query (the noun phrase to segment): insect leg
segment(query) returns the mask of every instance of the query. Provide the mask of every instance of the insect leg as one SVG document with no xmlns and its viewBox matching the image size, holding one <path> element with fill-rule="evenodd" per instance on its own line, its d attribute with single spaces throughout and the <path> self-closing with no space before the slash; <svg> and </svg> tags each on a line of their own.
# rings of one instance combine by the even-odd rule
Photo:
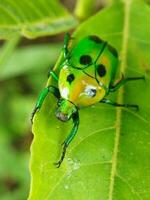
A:
<svg viewBox="0 0 150 200">
<path fill-rule="evenodd" d="M 52 70 L 50 69 L 48 72 L 48 79 L 51 75 L 53 79 L 58 82 L 58 78 L 59 79 L 57 74 Z"/>
<path fill-rule="evenodd" d="M 36 104 L 31 116 L 31 122 L 33 122 L 33 118 L 35 114 L 41 107 L 44 101 L 44 100 L 50 91 L 56 98 L 60 99 L 58 98 L 60 98 L 60 94 L 58 88 L 57 88 L 53 86 L 49 86 L 45 88 L 41 91 L 41 92 L 39 96 Z"/>
<path fill-rule="evenodd" d="M 72 117 L 73 121 L 73 127 L 70 133 L 66 139 L 63 143 L 63 145 L 62 143 L 63 147 L 60 159 L 58 162 L 54 163 L 55 164 L 57 168 L 59 168 L 61 164 L 62 163 L 66 153 L 67 148 L 69 145 L 71 141 L 72 141 L 76 134 L 78 129 L 79 123 L 79 118 L 78 111 L 75 113 L 74 113 Z"/>
<path fill-rule="evenodd" d="M 138 77 L 134 77 L 124 78 L 124 77 L 123 75 L 120 81 L 119 81 L 114 85 L 110 85 L 109 90 L 111 92 L 113 92 L 117 90 L 127 82 L 129 81 L 138 80 L 145 80 L 145 77 L 144 76 Z"/>
<path fill-rule="evenodd" d="M 139 109 L 138 105 L 132 104 L 120 104 L 112 101 L 108 99 L 103 98 L 100 102 L 101 103 L 105 103 L 113 106 L 120 107 L 128 107 L 126 108 L 130 107 L 134 108 L 138 110 Z"/>
<path fill-rule="evenodd" d="M 70 37 L 69 33 L 66 33 L 64 39 L 64 43 L 63 47 L 64 53 L 64 58 L 67 59 L 68 51 L 69 53 L 68 46 L 69 43 Z"/>
</svg>

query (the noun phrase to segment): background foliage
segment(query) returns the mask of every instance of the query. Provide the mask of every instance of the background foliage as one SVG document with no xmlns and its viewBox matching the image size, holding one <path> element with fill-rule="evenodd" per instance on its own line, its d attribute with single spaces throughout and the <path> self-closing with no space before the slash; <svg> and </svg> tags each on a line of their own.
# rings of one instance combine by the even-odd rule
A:
<svg viewBox="0 0 150 200">
<path fill-rule="evenodd" d="M 28 167 L 29 159 L 29 149 L 32 138 L 30 120 L 30 114 L 39 92 L 45 85 L 48 69 L 54 65 L 62 47 L 63 33 L 72 29 L 78 27 L 74 34 L 77 40 L 87 34 L 96 34 L 108 41 L 118 49 L 120 57 L 120 69 L 127 75 L 145 75 L 147 81 L 128 84 L 123 90 L 117 94 L 118 101 L 133 102 L 139 104 L 140 110 L 138 113 L 126 110 L 117 110 L 104 105 L 100 105 L 81 111 L 81 120 L 79 132 L 68 152 L 67 158 L 59 170 L 55 169 L 52 163 L 57 160 L 60 152 L 60 143 L 65 137 L 61 130 L 62 124 L 53 116 L 55 103 L 54 98 L 48 98 L 45 102 L 44 106 L 41 111 L 37 116 L 33 127 L 35 138 L 32 147 L 31 169 L 32 175 L 32 183 L 30 191 L 30 200 L 38 199 L 43 200 L 48 199 L 87 199 L 94 200 L 101 199 L 130 200 L 149 199 L 150 195 L 150 191 L 149 184 L 150 180 L 149 165 L 149 129 L 149 113 L 150 109 L 149 104 L 149 67 L 150 63 L 149 54 L 150 42 L 149 40 L 150 30 L 146 24 L 150 24 L 150 12 L 149 1 L 140 0 L 118 1 L 120 0 L 100 1 L 83 0 L 73 1 L 63 1 L 63 4 L 58 1 L 43 0 L 33 1 L 22 1 L 0 0 L 0 36 L 1 40 L 0 59 L 0 154 L 1 161 L 0 166 L 0 199 L 5 200 L 22 200 L 27 199 L 29 192 L 29 185 L 30 179 Z M 66 135 L 70 129 L 71 122 L 62 125 Z M 97 15 L 89 20 L 87 18 L 97 11 Z M 87 122 L 91 122 L 94 126 L 87 126 Z M 92 109 L 93 116 L 89 115 Z M 86 21 L 80 26 L 81 21 Z M 74 17 L 70 14 L 74 11 Z"/>
</svg>

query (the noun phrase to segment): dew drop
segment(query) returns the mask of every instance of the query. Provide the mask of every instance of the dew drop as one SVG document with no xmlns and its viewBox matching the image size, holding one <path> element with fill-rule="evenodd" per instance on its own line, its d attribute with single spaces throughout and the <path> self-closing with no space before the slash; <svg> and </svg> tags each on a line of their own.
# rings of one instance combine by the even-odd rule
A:
<svg viewBox="0 0 150 200">
<path fill-rule="evenodd" d="M 69 188 L 69 186 L 68 185 L 64 185 L 64 187 L 67 191 Z"/>
</svg>

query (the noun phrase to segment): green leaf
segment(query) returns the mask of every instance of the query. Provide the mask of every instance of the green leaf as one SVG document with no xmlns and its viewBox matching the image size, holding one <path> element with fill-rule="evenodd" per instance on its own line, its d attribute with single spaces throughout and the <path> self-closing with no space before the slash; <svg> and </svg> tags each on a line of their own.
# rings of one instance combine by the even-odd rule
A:
<svg viewBox="0 0 150 200">
<path fill-rule="evenodd" d="M 53 1 L 51 0 L 29 0 L 31 1 L 24 0 L 20 1 L 14 0 L 15 1 L 9 0 L 0 0 L 0 38 L 3 39 L 9 38 L 11 35 L 15 35 L 17 33 L 29 38 L 33 38 L 46 35 L 50 35 L 62 32 L 70 29 L 76 26 L 77 22 L 76 21 L 61 4 L 58 0 Z"/>
<path fill-rule="evenodd" d="M 33 125 L 34 139 L 31 149 L 31 176 L 32 176 L 29 200 L 33 200 L 37 199 L 44 200 L 63 200 L 70 199 L 75 200 L 79 199 L 84 200 L 148 200 L 150 196 L 150 190 L 149 186 L 150 180 L 149 172 L 150 152 L 150 106 L 149 102 L 150 94 L 150 77 L 149 73 L 150 59 L 149 53 L 150 47 L 150 43 L 149 39 L 150 31 L 148 27 L 150 23 L 150 7 L 142 1 L 133 0 L 122 1 L 113 5 L 94 16 L 79 27 L 73 35 L 77 41 L 84 36 L 90 34 L 96 34 L 117 48 L 120 56 L 120 64 L 118 68 L 118 78 L 120 78 L 122 73 L 129 77 L 145 75 L 146 80 L 127 83 L 123 88 L 116 92 L 116 96 L 110 96 L 107 98 L 114 98 L 117 102 L 124 103 L 138 104 L 140 108 L 139 112 L 131 109 L 118 108 L 99 104 L 80 110 L 80 126 L 77 135 L 69 147 L 64 161 L 59 169 L 55 168 L 53 164 L 58 160 L 61 152 L 61 144 L 64 140 L 72 127 L 72 122 L 63 123 L 57 120 L 55 116 L 56 101 L 51 94 L 46 99 L 42 108 L 35 116 Z"/>
</svg>

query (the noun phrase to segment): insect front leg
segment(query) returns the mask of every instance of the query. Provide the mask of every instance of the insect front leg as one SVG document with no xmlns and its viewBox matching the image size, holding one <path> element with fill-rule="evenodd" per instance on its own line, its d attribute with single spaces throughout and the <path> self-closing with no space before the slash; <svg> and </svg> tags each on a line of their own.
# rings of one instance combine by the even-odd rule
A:
<svg viewBox="0 0 150 200">
<path fill-rule="evenodd" d="M 57 74 L 51 69 L 48 71 L 48 76 L 47 74 L 48 78 L 49 78 L 51 75 L 53 79 L 58 82 L 58 78 L 59 79 Z"/>
<path fill-rule="evenodd" d="M 33 110 L 31 117 L 31 122 L 33 122 L 33 118 L 35 114 L 41 107 L 46 97 L 50 92 L 58 99 L 60 98 L 60 94 L 58 88 L 57 88 L 53 86 L 49 86 L 45 88 L 44 88 L 41 92 L 39 96 L 34 109 Z"/>
<path fill-rule="evenodd" d="M 64 58 L 67 59 L 68 51 L 69 53 L 68 46 L 69 42 L 71 37 L 70 37 L 69 33 L 66 33 L 64 39 L 63 52 L 64 50 Z"/>
<path fill-rule="evenodd" d="M 130 107 L 134 108 L 138 110 L 139 108 L 139 106 L 134 104 L 121 104 L 117 103 L 105 98 L 104 98 L 99 102 L 102 103 L 109 104 L 110 105 L 118 107 L 128 107 L 126 108 Z"/>
<path fill-rule="evenodd" d="M 61 164 L 62 163 L 66 153 L 67 148 L 69 145 L 71 141 L 72 141 L 76 134 L 78 129 L 79 123 L 79 115 L 77 110 L 76 114 L 75 112 L 72 117 L 73 121 L 73 127 L 70 133 L 66 139 L 63 143 L 62 145 L 63 145 L 61 156 L 59 161 L 55 163 L 53 164 L 55 164 L 57 168 L 59 168 Z"/>
<path fill-rule="evenodd" d="M 113 92 L 117 90 L 127 82 L 129 81 L 140 80 L 145 80 L 145 77 L 144 76 L 138 77 L 134 77 L 124 78 L 124 76 L 121 77 L 123 78 L 114 85 L 110 85 L 109 90 L 111 92 Z"/>
</svg>

